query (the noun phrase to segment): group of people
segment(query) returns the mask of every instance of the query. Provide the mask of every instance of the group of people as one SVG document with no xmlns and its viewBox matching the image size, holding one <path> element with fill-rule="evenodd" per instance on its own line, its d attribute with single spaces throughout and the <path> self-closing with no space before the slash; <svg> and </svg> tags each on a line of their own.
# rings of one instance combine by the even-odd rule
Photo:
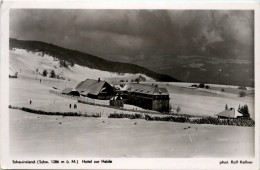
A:
<svg viewBox="0 0 260 170">
<path fill-rule="evenodd" d="M 74 109 L 77 109 L 77 105 L 75 103 L 74 105 Z M 72 104 L 70 104 L 69 107 L 72 108 Z"/>
</svg>

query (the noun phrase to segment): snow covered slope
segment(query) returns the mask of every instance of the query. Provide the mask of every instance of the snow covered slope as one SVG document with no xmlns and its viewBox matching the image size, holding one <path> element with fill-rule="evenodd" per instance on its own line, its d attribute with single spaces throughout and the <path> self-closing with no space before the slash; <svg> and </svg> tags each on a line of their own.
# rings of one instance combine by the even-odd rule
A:
<svg viewBox="0 0 260 170">
<path fill-rule="evenodd" d="M 16 72 L 28 75 L 35 75 L 37 69 L 39 74 L 42 74 L 46 68 L 49 77 L 51 70 L 55 70 L 55 74 L 70 80 L 81 81 L 87 78 L 94 79 L 101 78 L 101 79 L 110 81 L 121 80 L 121 79 L 130 81 L 133 79 L 135 79 L 141 75 L 143 77 L 148 81 L 154 81 L 153 79 L 142 74 L 117 73 L 107 72 L 109 71 L 103 71 L 95 69 L 91 69 L 87 67 L 80 66 L 76 64 L 72 67 L 68 65 L 68 68 L 60 67 L 60 61 L 48 55 L 42 55 L 40 52 L 32 53 L 22 49 L 14 49 L 10 50 L 9 65 L 10 74 L 14 74 Z"/>
</svg>

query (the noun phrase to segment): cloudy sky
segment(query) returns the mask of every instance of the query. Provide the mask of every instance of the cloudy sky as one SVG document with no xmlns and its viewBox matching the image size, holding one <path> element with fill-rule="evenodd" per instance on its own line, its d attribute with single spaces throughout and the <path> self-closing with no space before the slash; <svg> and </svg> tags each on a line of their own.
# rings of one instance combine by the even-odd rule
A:
<svg viewBox="0 0 260 170">
<path fill-rule="evenodd" d="M 73 49 L 89 53 L 106 59 L 118 61 L 134 63 L 153 69 L 159 70 L 168 67 L 174 67 L 176 62 L 183 66 L 183 64 L 189 67 L 194 68 L 207 69 L 202 66 L 208 63 L 234 62 L 252 63 L 254 55 L 254 15 L 253 11 L 241 10 L 176 10 L 81 10 L 59 9 L 12 9 L 10 13 L 10 37 L 22 40 L 37 40 L 55 44 L 66 48 Z M 183 63 L 189 57 L 188 63 Z"/>
</svg>

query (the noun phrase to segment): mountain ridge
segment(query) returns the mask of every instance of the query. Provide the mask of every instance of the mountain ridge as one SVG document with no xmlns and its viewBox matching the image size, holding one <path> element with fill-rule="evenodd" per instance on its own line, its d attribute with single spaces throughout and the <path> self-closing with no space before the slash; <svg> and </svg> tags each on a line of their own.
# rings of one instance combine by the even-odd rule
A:
<svg viewBox="0 0 260 170">
<path fill-rule="evenodd" d="M 132 74 L 140 73 L 144 74 L 156 80 L 156 81 L 171 82 L 180 82 L 180 80 L 179 80 L 167 75 L 157 73 L 146 68 L 138 65 L 127 63 L 111 61 L 102 58 L 86 53 L 61 47 L 50 43 L 46 43 L 41 41 L 23 40 L 18 40 L 10 37 L 9 42 L 9 49 L 12 49 L 17 48 L 26 50 L 32 52 L 42 52 L 43 54 L 47 54 L 59 59 L 59 60 L 63 60 L 68 62 L 72 62 L 81 66 L 90 67 L 88 68 L 95 69 L 105 71 L 121 73 L 134 73 Z"/>
</svg>

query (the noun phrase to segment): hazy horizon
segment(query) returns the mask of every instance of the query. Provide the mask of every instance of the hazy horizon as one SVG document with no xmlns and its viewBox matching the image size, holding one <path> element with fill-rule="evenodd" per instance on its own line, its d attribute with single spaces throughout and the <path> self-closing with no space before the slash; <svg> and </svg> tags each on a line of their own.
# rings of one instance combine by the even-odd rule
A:
<svg viewBox="0 0 260 170">
<path fill-rule="evenodd" d="M 200 81 L 227 84 L 233 84 L 238 81 L 242 84 L 254 83 L 254 12 L 249 10 L 102 10 L 97 10 L 89 9 L 85 10 L 73 9 L 12 9 L 10 12 L 10 37 L 22 40 L 36 40 L 54 44 L 59 46 L 84 52 L 109 60 L 136 64 L 150 69 L 159 73 L 166 74 L 183 81 Z"/>
</svg>

